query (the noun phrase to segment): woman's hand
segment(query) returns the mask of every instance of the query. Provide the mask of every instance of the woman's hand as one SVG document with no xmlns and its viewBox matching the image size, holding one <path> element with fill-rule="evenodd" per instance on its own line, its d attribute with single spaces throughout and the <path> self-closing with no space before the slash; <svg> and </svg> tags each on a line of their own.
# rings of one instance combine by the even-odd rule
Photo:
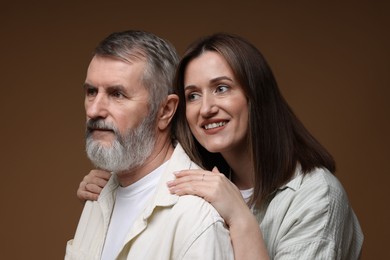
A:
<svg viewBox="0 0 390 260">
<path fill-rule="evenodd" d="M 242 218 L 243 213 L 252 215 L 239 190 L 225 175 L 220 173 L 216 167 L 211 171 L 213 172 L 202 170 L 185 170 L 175 173 L 176 179 L 167 183 L 169 189 L 172 194 L 183 195 L 196 195 L 201 197 L 211 203 L 225 221 L 228 226 L 229 226 L 235 221 Z"/>
<path fill-rule="evenodd" d="M 258 223 L 256 219 L 245 202 L 238 188 L 227 178 L 223 174 L 219 173 L 218 169 L 214 168 L 212 172 L 203 170 L 185 170 L 175 173 L 176 179 L 167 183 L 169 189 L 171 193 L 179 195 L 196 195 L 201 197 L 211 203 L 225 221 L 229 228 L 234 252 L 234 256 L 236 260 L 249 259 L 269 259 L 268 253 Z"/>
<path fill-rule="evenodd" d="M 81 202 L 85 202 L 87 200 L 97 200 L 100 193 L 103 188 L 107 183 L 110 177 L 111 177 L 111 173 L 106 171 L 95 169 L 90 171 L 88 175 L 84 176 L 83 180 L 81 182 L 77 191 L 77 196 Z"/>
</svg>

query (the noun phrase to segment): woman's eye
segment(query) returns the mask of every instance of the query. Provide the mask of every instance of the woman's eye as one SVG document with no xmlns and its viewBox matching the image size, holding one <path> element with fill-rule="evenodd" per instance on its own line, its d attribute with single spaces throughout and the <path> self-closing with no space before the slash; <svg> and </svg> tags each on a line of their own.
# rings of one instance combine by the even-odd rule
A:
<svg viewBox="0 0 390 260">
<path fill-rule="evenodd" d="M 221 92 L 219 93 L 224 92 L 225 92 L 230 88 L 226 85 L 218 85 L 216 89 L 216 92 Z"/>
<path fill-rule="evenodd" d="M 199 98 L 199 94 L 195 93 L 188 93 L 190 94 L 186 94 L 188 95 L 186 96 L 188 101 L 193 101 Z"/>
</svg>

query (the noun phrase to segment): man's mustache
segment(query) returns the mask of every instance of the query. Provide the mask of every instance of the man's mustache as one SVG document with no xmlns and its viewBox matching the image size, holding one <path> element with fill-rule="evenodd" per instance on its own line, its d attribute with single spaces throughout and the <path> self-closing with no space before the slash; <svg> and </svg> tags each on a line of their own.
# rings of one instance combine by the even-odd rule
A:
<svg viewBox="0 0 390 260">
<path fill-rule="evenodd" d="M 115 135 L 120 136 L 119 132 L 115 126 L 111 123 L 104 121 L 106 120 L 100 119 L 89 119 L 86 123 L 86 134 L 87 138 L 94 130 L 99 130 L 110 131 L 114 132 Z"/>
</svg>

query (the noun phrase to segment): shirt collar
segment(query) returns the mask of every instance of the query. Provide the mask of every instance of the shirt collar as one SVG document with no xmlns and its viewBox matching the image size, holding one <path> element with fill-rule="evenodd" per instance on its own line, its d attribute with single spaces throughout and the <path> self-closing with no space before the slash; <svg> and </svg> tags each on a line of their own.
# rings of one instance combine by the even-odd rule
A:
<svg viewBox="0 0 390 260">
<path fill-rule="evenodd" d="M 192 162 L 179 143 L 176 146 L 174 151 L 163 174 L 162 173 L 161 178 L 157 186 L 157 191 L 153 197 L 153 201 L 150 205 L 150 207 L 146 208 L 144 217 L 148 217 L 153 212 L 154 208 L 158 206 L 163 207 L 168 207 L 173 205 L 177 203 L 179 196 L 177 195 L 171 194 L 167 186 L 167 182 L 175 179 L 174 172 L 182 170 L 195 168 L 197 169 L 201 168 Z"/>
<path fill-rule="evenodd" d="M 302 173 L 301 166 L 302 165 L 298 164 L 292 177 L 290 180 L 290 181 L 278 188 L 279 191 L 284 189 L 289 188 L 295 191 L 299 189 L 302 183 L 304 175 Z"/>
</svg>

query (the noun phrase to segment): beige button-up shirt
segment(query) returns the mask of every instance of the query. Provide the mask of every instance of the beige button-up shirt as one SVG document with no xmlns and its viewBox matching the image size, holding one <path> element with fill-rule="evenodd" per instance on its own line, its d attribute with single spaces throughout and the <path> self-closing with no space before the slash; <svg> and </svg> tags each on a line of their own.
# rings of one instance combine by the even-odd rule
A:
<svg viewBox="0 0 390 260">
<path fill-rule="evenodd" d="M 180 145 L 178 144 L 157 187 L 156 192 L 134 224 L 128 235 L 120 253 L 116 259 L 140 259 L 144 260 L 151 259 L 233 259 L 234 257 L 228 230 L 225 225 L 224 221 L 217 212 L 208 202 L 196 196 L 184 196 L 180 197 L 170 194 L 166 184 L 168 180 L 174 179 L 173 172 L 185 169 L 198 168 L 187 156 Z M 118 183 L 114 175 L 101 192 L 98 201 L 87 201 L 83 210 L 74 239 L 67 242 L 65 260 L 79 260 L 100 259 L 101 254 L 114 203 L 115 193 Z"/>
</svg>

